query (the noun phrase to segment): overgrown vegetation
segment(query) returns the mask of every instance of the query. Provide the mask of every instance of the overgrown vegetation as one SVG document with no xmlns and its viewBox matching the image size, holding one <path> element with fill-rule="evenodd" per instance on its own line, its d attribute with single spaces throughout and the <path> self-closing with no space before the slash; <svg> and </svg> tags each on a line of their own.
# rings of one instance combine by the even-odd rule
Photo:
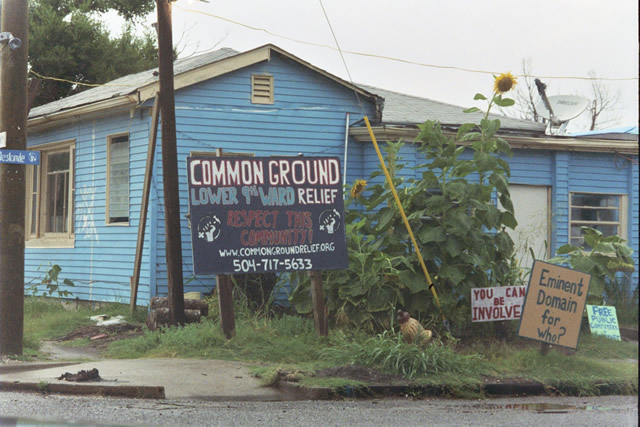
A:
<svg viewBox="0 0 640 427">
<path fill-rule="evenodd" d="M 492 340 L 489 344 L 462 345 L 453 341 L 443 343 L 436 340 L 423 349 L 403 342 L 399 335 L 391 331 L 373 336 L 357 332 L 350 334 L 340 331 L 332 332 L 327 339 L 316 336 L 311 319 L 287 315 L 270 318 L 243 315 L 236 320 L 236 335 L 230 340 L 224 339 L 217 318 L 206 318 L 200 323 L 147 332 L 142 336 L 113 342 L 105 355 L 114 358 L 167 357 L 236 360 L 260 364 L 253 372 L 267 384 L 275 383 L 282 372 L 292 373 L 303 383 L 310 386 L 359 386 L 362 382 L 346 379 L 314 378 L 313 372 L 329 367 L 354 365 L 404 377 L 407 383 L 445 386 L 455 395 L 464 396 L 477 389 L 485 377 L 500 379 L 519 378 L 539 381 L 551 387 L 569 385 L 582 394 L 594 393 L 594 384 L 611 384 L 620 393 L 637 393 L 637 365 L 626 360 L 638 358 L 638 347 L 636 343 L 620 342 L 583 333 L 577 351 L 573 354 L 553 349 L 545 356 L 540 354 L 538 343 L 518 339 L 509 342 Z M 66 311 L 58 302 L 42 298 L 26 298 L 25 346 L 35 355 L 40 340 L 61 337 L 79 326 L 91 324 L 89 317 L 97 313 L 89 307 Z M 99 312 L 113 315 L 128 313 L 128 305 L 110 304 L 101 308 Z"/>
<path fill-rule="evenodd" d="M 25 291 L 33 296 L 37 296 L 59 298 L 67 297 L 72 295 L 72 292 L 67 289 L 63 289 L 62 286 L 70 287 L 74 287 L 74 283 L 69 279 L 63 279 L 61 284 L 59 281 L 59 276 L 62 268 L 57 264 L 53 264 L 49 263 L 50 268 L 49 269 L 40 280 L 39 284 L 35 283 L 26 287 Z M 40 290 L 41 287 L 45 287 L 47 290 Z"/>
<path fill-rule="evenodd" d="M 413 344 L 408 344 L 404 342 L 401 335 L 386 332 L 363 340 L 350 340 L 346 335 L 338 333 L 335 338 L 334 345 L 321 351 L 321 358 L 340 365 L 359 365 L 380 368 L 388 372 L 401 375 L 409 379 L 444 373 L 448 373 L 464 375 L 487 373 L 489 368 L 483 357 L 478 354 L 464 355 L 455 352 L 454 347 L 437 341 L 432 342 L 423 348 Z"/>
<path fill-rule="evenodd" d="M 24 336 L 23 340 L 24 356 L 29 357 L 38 356 L 41 345 L 41 341 L 66 335 L 80 326 L 91 324 L 90 317 L 96 315 L 96 310 L 89 305 L 80 305 L 76 308 L 74 303 L 71 309 L 65 309 L 58 298 L 25 297 L 24 310 Z M 130 322 L 141 323 L 144 319 L 145 313 L 137 313 L 135 317 L 131 317 L 128 305 L 120 304 L 107 304 L 99 308 L 100 312 L 111 316 L 122 315 Z"/>
<path fill-rule="evenodd" d="M 485 115 L 479 124 L 468 123 L 461 126 L 456 135 L 446 134 L 437 122 L 428 121 L 422 125 L 415 143 L 424 160 L 408 178 L 402 175 L 401 151 L 404 143 L 389 143 L 386 147 L 386 162 L 428 270 L 435 275 L 434 280 L 444 313 L 452 322 L 454 335 L 467 330 L 469 320 L 471 288 L 510 285 L 515 275 L 512 261 L 513 243 L 505 229 L 517 226 L 508 188 L 509 165 L 502 157 L 511 155 L 510 145 L 496 134 L 500 126 L 500 120 L 488 118 L 492 105 L 506 107 L 513 104 L 512 99 L 504 98 L 497 87 L 490 99 L 478 93 L 475 100 L 488 100 L 489 104 Z M 353 199 L 346 202 L 345 213 L 350 269 L 324 273 L 324 286 L 329 312 L 336 325 L 378 332 L 389 329 L 396 309 L 402 308 L 431 327 L 443 332 L 441 323 L 435 321 L 439 311 L 430 291 L 387 183 L 380 180 L 381 171 L 376 171 L 371 175 L 366 193 L 352 189 Z M 298 274 L 298 285 L 290 299 L 300 312 L 310 312 L 309 279 Z"/>
<path fill-rule="evenodd" d="M 589 297 L 587 302 L 591 304 L 602 304 L 604 296 L 608 294 L 620 298 L 619 293 L 624 290 L 619 287 L 622 277 L 618 274 L 624 272 L 630 273 L 635 271 L 631 256 L 634 251 L 625 244 L 625 240 L 617 236 L 604 236 L 600 231 L 593 228 L 581 226 L 584 237 L 585 247 L 579 247 L 568 244 L 558 247 L 557 256 L 549 261 L 558 264 L 567 264 L 572 268 L 591 275 L 591 280 L 589 286 Z M 627 285 L 626 292 L 631 291 Z"/>
</svg>

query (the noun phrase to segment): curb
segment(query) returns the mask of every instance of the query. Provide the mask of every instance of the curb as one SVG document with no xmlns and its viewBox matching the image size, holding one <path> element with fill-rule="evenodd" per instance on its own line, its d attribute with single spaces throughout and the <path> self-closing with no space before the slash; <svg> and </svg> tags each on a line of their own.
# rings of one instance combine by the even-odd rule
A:
<svg viewBox="0 0 640 427">
<path fill-rule="evenodd" d="M 293 382 L 280 381 L 274 386 L 293 400 L 325 400 L 347 398 L 364 398 L 402 396 L 446 397 L 452 394 L 450 389 L 445 385 L 440 386 L 428 385 L 382 385 L 360 386 L 346 386 L 337 388 L 317 387 L 307 387 Z M 562 384 L 555 386 L 546 386 L 540 383 L 490 383 L 468 388 L 469 391 L 483 393 L 490 396 L 530 396 L 564 394 L 570 396 L 579 396 L 579 391 L 574 385 Z M 617 395 L 619 391 L 614 384 L 595 384 L 598 395 Z"/>
<path fill-rule="evenodd" d="M 26 391 L 44 393 L 54 393 L 84 395 L 98 395 L 114 397 L 136 398 L 149 399 L 165 399 L 165 391 L 163 386 L 110 386 L 95 384 L 80 384 L 20 382 L 0 381 L 0 391 Z"/>
<path fill-rule="evenodd" d="M 24 363 L 4 365 L 0 365 L 0 374 L 23 372 L 33 370 L 39 370 L 44 369 L 61 367 L 79 364 L 80 362 L 40 362 L 36 363 Z"/>
</svg>

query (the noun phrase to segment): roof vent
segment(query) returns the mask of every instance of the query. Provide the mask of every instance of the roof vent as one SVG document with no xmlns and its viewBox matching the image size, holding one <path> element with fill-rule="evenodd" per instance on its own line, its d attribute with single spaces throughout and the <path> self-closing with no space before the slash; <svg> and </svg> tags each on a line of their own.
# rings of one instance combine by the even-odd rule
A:
<svg viewBox="0 0 640 427">
<path fill-rule="evenodd" d="M 274 104 L 273 83 L 273 76 L 269 75 L 252 75 L 252 89 L 251 102 L 257 104 Z"/>
</svg>

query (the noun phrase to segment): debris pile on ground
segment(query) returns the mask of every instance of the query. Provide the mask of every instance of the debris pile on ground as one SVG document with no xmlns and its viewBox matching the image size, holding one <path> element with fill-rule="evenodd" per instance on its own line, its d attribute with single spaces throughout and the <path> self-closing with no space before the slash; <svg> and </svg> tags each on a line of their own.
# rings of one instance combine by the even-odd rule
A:
<svg viewBox="0 0 640 427">
<path fill-rule="evenodd" d="M 134 325 L 127 323 L 122 323 L 118 324 L 102 326 L 92 325 L 81 326 L 70 333 L 55 340 L 57 342 L 72 341 L 79 339 L 85 339 L 89 340 L 89 346 L 93 348 L 104 349 L 113 341 L 143 335 L 144 332 L 141 326 Z"/>
<path fill-rule="evenodd" d="M 88 371 L 86 370 L 81 370 L 74 374 L 66 372 L 59 377 L 58 376 L 58 380 L 63 380 L 77 382 L 92 382 L 101 380 L 98 369 L 94 368 Z"/>
<path fill-rule="evenodd" d="M 163 325 L 168 325 L 170 322 L 170 318 L 168 304 L 168 299 L 165 297 L 153 297 L 151 300 L 151 308 L 145 323 L 150 330 L 154 330 Z M 185 298 L 184 303 L 185 323 L 195 323 L 199 322 L 201 317 L 208 315 L 208 304 L 203 301 L 195 299 L 189 299 Z"/>
</svg>

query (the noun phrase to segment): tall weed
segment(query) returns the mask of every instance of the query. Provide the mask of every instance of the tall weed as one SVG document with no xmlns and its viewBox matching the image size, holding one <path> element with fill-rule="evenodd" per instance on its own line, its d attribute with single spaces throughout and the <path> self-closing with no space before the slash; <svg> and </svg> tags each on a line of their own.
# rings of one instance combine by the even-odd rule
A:
<svg viewBox="0 0 640 427">
<path fill-rule="evenodd" d="M 435 341 L 422 348 L 416 345 L 405 343 L 400 335 L 395 335 L 386 331 L 363 341 L 351 341 L 344 336 L 335 342 L 336 346 L 322 350 L 321 355 L 324 359 L 337 363 L 377 368 L 381 368 L 387 371 L 402 375 L 408 379 L 431 374 L 439 374 L 450 373 L 463 374 L 478 373 L 488 371 L 488 366 L 481 355 L 462 355 L 455 352 L 452 346 Z"/>
</svg>

